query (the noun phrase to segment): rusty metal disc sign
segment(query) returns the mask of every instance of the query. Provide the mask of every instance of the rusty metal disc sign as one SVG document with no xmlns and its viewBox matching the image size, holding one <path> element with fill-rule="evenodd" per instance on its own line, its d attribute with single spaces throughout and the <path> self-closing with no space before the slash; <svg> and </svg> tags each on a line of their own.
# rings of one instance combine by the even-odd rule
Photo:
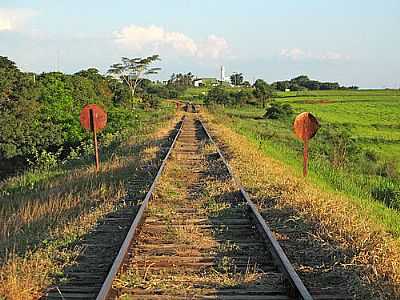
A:
<svg viewBox="0 0 400 300">
<path fill-rule="evenodd" d="M 80 122 L 82 127 L 88 130 L 94 131 L 92 130 L 94 129 L 97 131 L 99 131 L 106 127 L 107 121 L 107 114 L 99 105 L 93 104 L 87 104 L 89 105 L 85 105 L 81 111 L 80 116 Z M 93 114 L 93 124 L 91 124 L 91 114 Z"/>
<path fill-rule="evenodd" d="M 294 122 L 294 131 L 297 137 L 304 141 L 313 138 L 317 132 L 320 126 L 319 122 L 311 113 L 307 112 L 303 112 L 297 116 Z"/>
<path fill-rule="evenodd" d="M 80 122 L 82 127 L 93 132 L 93 142 L 95 154 L 95 158 L 96 170 L 98 172 L 100 168 L 100 162 L 98 149 L 97 136 L 97 132 L 106 127 L 107 119 L 107 115 L 105 111 L 99 106 L 95 104 L 89 104 L 84 106 L 80 114 Z"/>
<path fill-rule="evenodd" d="M 320 127 L 319 121 L 311 113 L 307 112 L 303 112 L 296 117 L 293 127 L 295 132 L 296 136 L 304 142 L 303 157 L 304 155 L 303 164 L 303 173 L 304 177 L 307 176 L 308 170 L 308 141 L 314 137 Z"/>
</svg>

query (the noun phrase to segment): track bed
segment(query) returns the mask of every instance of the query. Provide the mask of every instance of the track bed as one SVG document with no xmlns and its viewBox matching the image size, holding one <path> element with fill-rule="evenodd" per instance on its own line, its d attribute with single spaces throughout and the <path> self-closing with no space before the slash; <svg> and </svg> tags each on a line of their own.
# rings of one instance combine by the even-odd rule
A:
<svg viewBox="0 0 400 300">
<path fill-rule="evenodd" d="M 87 260 L 95 264 L 83 263 L 80 271 L 75 273 L 73 284 L 67 285 L 49 295 L 48 299 L 230 299 L 272 299 L 276 300 L 293 299 L 350 299 L 338 291 L 329 289 L 308 291 L 303 284 L 291 265 L 263 219 L 243 189 L 233 176 L 230 168 L 196 114 L 189 113 L 183 121 L 172 145 L 152 185 L 134 219 L 131 214 L 114 216 L 107 219 L 104 227 L 100 224 L 97 229 L 99 233 L 109 236 L 109 242 L 93 246 Z M 120 234 L 126 235 L 124 242 L 114 243 L 112 238 Z M 118 234 L 112 234 L 116 225 L 119 229 Z M 109 260 L 114 260 L 113 265 L 109 268 Z M 115 224 L 113 230 L 108 230 L 111 224 Z M 115 247 L 120 247 L 117 256 Z M 107 266 L 108 274 L 103 271 Z"/>
</svg>

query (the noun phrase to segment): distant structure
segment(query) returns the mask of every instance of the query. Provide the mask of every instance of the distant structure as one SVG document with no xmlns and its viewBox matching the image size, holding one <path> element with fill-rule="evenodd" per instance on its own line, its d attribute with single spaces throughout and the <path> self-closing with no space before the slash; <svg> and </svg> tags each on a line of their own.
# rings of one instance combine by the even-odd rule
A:
<svg viewBox="0 0 400 300">
<path fill-rule="evenodd" d="M 200 87 L 204 85 L 203 78 L 198 78 L 194 80 L 193 79 L 193 83 L 194 87 Z"/>
<path fill-rule="evenodd" d="M 220 81 L 223 82 L 225 81 L 225 69 L 223 65 L 222 65 L 220 69 Z"/>
</svg>

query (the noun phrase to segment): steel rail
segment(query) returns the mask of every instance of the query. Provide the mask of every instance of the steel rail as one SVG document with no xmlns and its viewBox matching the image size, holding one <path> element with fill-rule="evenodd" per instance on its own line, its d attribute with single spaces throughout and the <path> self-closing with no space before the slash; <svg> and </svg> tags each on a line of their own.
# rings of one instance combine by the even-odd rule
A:
<svg viewBox="0 0 400 300">
<path fill-rule="evenodd" d="M 258 230 L 260 233 L 268 243 L 269 248 L 280 270 L 281 270 L 288 280 L 290 285 L 290 296 L 294 297 L 297 299 L 312 300 L 313 298 L 307 289 L 287 257 L 279 243 L 274 237 L 272 232 L 259 212 L 255 205 L 242 185 L 238 177 L 236 177 L 228 162 L 224 157 L 218 146 L 201 120 L 197 119 L 200 123 L 208 138 L 216 148 L 219 155 L 231 176 L 235 184 L 239 189 L 242 195 L 246 201 L 250 211 L 256 223 Z"/>
<path fill-rule="evenodd" d="M 156 186 L 165 167 L 167 161 L 170 156 L 178 138 L 182 131 L 186 116 L 184 116 L 181 121 L 181 124 L 175 137 L 158 171 L 156 176 L 139 209 L 119 251 L 117 256 L 114 261 L 102 286 L 95 300 L 104 300 L 108 299 L 112 289 L 112 284 L 126 257 L 129 249 L 136 236 L 137 230 L 142 223 L 145 217 L 145 213 Z"/>
</svg>

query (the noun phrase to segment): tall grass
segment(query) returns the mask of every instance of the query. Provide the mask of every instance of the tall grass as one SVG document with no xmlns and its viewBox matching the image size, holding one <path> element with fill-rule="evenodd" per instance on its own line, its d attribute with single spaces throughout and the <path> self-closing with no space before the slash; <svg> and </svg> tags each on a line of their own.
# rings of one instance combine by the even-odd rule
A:
<svg viewBox="0 0 400 300">
<path fill-rule="evenodd" d="M 104 139 L 101 149 L 102 157 L 101 173 L 95 173 L 91 154 L 60 164 L 53 168 L 33 169 L 19 176 L 9 179 L 2 183 L 0 193 L 0 296 L 9 299 L 37 299 L 45 287 L 61 276 L 65 266 L 73 263 L 80 250 L 75 246 L 81 237 L 93 227 L 98 219 L 125 203 L 124 198 L 132 190 L 130 182 L 136 178 L 143 180 L 152 175 L 147 168 L 158 163 L 157 153 L 161 150 L 168 132 L 173 127 L 171 119 L 174 115 L 173 108 L 165 107 L 157 111 L 147 112 L 140 120 L 140 124 L 115 136 L 106 143 Z M 164 124 L 159 136 L 151 136 L 152 131 Z"/>
<path fill-rule="evenodd" d="M 311 153 L 310 157 L 309 174 L 310 179 L 326 189 L 346 194 L 356 199 L 365 206 L 369 206 L 378 219 L 382 220 L 392 234 L 400 237 L 400 217 L 397 211 L 400 207 L 400 183 L 397 176 L 398 171 L 392 170 L 392 175 L 382 174 L 381 168 L 385 161 L 384 157 L 376 157 L 377 161 L 370 161 L 365 158 L 365 152 L 369 147 L 356 149 L 362 152 L 350 153 L 345 165 L 341 167 L 335 167 L 326 155 L 319 153 L 327 147 L 327 141 L 318 137 L 310 143 Z M 214 107 L 213 112 L 222 122 L 248 138 L 257 148 L 261 149 L 267 154 L 284 162 L 292 167 L 296 174 L 300 175 L 302 171 L 302 144 L 296 140 L 292 132 L 291 125 L 292 120 L 273 121 L 261 119 L 264 110 L 254 107 L 243 107 L 239 108 L 225 107 Z M 324 121 L 323 126 L 328 126 L 328 122 Z"/>
<path fill-rule="evenodd" d="M 332 190 L 331 184 L 320 178 L 320 174 L 314 172 L 310 178 L 303 179 L 299 168 L 290 166 L 265 154 L 265 150 L 275 153 L 277 148 L 272 150 L 265 143 L 258 147 L 257 140 L 248 136 L 236 132 L 235 121 L 228 123 L 226 118 L 206 114 L 209 121 L 208 126 L 218 142 L 223 143 L 225 151 L 229 153 L 230 164 L 239 177 L 245 187 L 261 208 L 271 206 L 291 210 L 300 218 L 312 225 L 312 229 L 306 233 L 323 243 L 325 249 L 331 249 L 335 266 L 331 269 L 337 269 L 341 266 L 360 274 L 361 279 L 368 288 L 374 287 L 377 294 L 371 299 L 400 299 L 400 230 L 399 213 L 386 207 L 381 203 L 365 198 L 350 197 Z M 310 252 L 305 249 L 299 252 L 305 253 L 304 261 L 299 261 L 303 254 L 297 254 L 289 258 L 298 262 L 307 273 L 311 272 L 306 266 L 309 261 Z M 361 287 L 352 294 L 357 299 L 368 299 L 361 295 L 367 288 Z M 327 173 L 333 175 L 328 168 Z M 270 218 L 266 218 L 266 222 L 270 222 Z M 314 281 L 316 273 L 312 273 Z M 324 261 L 322 268 L 327 266 Z M 291 218 L 285 221 L 292 222 Z M 337 182 L 343 182 L 340 178 Z"/>
</svg>

